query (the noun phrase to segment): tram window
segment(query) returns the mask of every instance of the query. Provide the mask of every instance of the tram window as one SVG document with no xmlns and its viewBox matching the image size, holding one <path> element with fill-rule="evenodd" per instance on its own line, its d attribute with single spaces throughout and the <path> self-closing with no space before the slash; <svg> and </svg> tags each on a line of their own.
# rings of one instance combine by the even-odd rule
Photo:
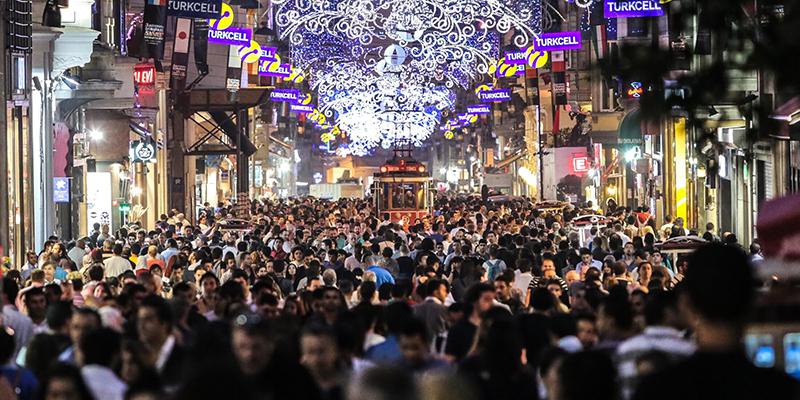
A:
<svg viewBox="0 0 800 400">
<path fill-rule="evenodd" d="M 390 191 L 390 186 L 388 183 L 384 183 L 382 188 L 382 192 L 380 193 L 381 201 L 381 209 L 384 210 L 389 209 L 389 198 L 392 194 Z"/>
<path fill-rule="evenodd" d="M 425 202 L 425 198 L 424 189 L 421 185 L 417 187 L 416 193 L 416 197 L 417 209 L 421 210 L 426 208 Z"/>
</svg>

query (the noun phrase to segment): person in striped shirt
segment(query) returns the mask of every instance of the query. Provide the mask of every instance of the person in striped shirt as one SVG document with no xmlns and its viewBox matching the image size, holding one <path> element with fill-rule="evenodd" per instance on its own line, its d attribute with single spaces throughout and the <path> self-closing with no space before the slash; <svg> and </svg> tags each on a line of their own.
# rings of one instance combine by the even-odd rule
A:
<svg viewBox="0 0 800 400">
<path fill-rule="evenodd" d="M 639 377 L 639 370 L 637 366 L 643 358 L 648 357 L 654 352 L 662 353 L 669 362 L 677 362 L 693 354 L 695 350 L 695 344 L 683 338 L 681 331 L 684 327 L 678 308 L 676 292 L 672 291 L 655 291 L 647 296 L 644 312 L 645 316 L 646 327 L 641 333 L 626 340 L 617 347 L 615 360 L 618 370 L 622 400 L 630 399 Z"/>
</svg>

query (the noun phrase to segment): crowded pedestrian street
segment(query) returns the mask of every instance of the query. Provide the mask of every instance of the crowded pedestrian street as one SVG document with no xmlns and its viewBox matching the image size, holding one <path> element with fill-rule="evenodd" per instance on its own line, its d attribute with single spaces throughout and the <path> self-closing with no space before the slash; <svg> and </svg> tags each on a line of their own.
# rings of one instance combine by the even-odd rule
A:
<svg viewBox="0 0 800 400">
<path fill-rule="evenodd" d="M 0 22 L 0 92 L 6 104 L 0 115 L 0 400 L 800 400 L 800 73 L 800 1 L 778 0 L 0 0 L 4 18 Z"/>
</svg>

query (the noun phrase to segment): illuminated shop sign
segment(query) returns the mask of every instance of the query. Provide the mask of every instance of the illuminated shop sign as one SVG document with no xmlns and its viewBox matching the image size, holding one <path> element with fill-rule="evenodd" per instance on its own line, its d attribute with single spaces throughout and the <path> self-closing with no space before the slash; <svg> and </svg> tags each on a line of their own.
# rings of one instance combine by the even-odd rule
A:
<svg viewBox="0 0 800 400">
<path fill-rule="evenodd" d="M 262 46 L 261 48 L 260 55 L 261 60 L 271 61 L 276 59 L 277 49 L 273 47 L 266 47 Z"/>
<path fill-rule="evenodd" d="M 504 62 L 507 64 L 525 64 L 527 59 L 526 52 L 522 51 L 516 51 L 512 52 L 505 52 Z"/>
<path fill-rule="evenodd" d="M 281 102 L 298 103 L 304 98 L 300 91 L 293 89 L 274 89 L 270 94 L 270 98 L 272 101 Z"/>
<path fill-rule="evenodd" d="M 276 62 L 262 61 L 259 66 L 259 75 L 286 78 L 292 75 L 292 68 L 290 64 L 283 64 Z"/>
<path fill-rule="evenodd" d="M 498 102 L 509 101 L 511 98 L 511 94 L 510 89 L 502 89 L 486 90 L 482 91 L 478 94 L 480 101 L 485 103 L 492 102 Z"/>
<path fill-rule="evenodd" d="M 147 86 L 151 86 L 155 85 L 156 76 L 156 72 L 154 64 L 150 63 L 139 63 L 134 66 L 134 70 L 133 74 L 134 82 L 138 87 Z"/>
<path fill-rule="evenodd" d="M 222 12 L 221 7 L 222 0 L 169 0 L 167 6 L 167 15 L 184 17 L 189 18 L 199 18 L 203 19 L 214 18 L 219 18 Z"/>
<path fill-rule="evenodd" d="M 479 104 L 477 105 L 473 105 L 467 106 L 467 112 L 470 114 L 477 114 L 475 115 L 484 114 L 490 114 L 491 112 L 491 107 L 487 104 Z"/>
<path fill-rule="evenodd" d="M 213 43 L 243 46 L 249 46 L 252 39 L 252 30 L 248 28 L 244 28 L 230 27 L 224 30 L 215 29 L 211 27 L 208 34 L 208 42 Z"/>
<path fill-rule="evenodd" d="M 604 18 L 629 18 L 644 17 L 661 16 L 664 12 L 657 0 L 605 0 L 604 5 Z"/>
<path fill-rule="evenodd" d="M 305 114 L 314 112 L 314 106 L 310 105 L 296 104 L 290 104 L 290 111 L 292 112 Z"/>
<path fill-rule="evenodd" d="M 557 51 L 579 49 L 581 48 L 581 33 L 578 31 L 572 31 L 570 32 L 566 32 L 546 33 L 540 34 L 535 39 L 534 48 L 535 46 L 536 51 Z"/>
</svg>

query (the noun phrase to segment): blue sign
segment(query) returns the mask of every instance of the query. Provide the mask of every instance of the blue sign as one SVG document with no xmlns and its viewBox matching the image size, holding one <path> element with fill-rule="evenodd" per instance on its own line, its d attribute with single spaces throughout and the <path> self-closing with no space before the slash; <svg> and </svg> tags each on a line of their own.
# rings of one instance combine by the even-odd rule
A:
<svg viewBox="0 0 800 400">
<path fill-rule="evenodd" d="M 54 202 L 59 203 L 70 203 L 70 183 L 69 178 L 65 177 L 53 177 L 53 196 Z"/>
<path fill-rule="evenodd" d="M 662 16 L 664 12 L 657 0 L 604 0 L 604 18 L 632 18 L 643 17 Z"/>
<path fill-rule="evenodd" d="M 527 56 L 524 51 L 514 51 L 512 52 L 506 52 L 504 58 L 504 64 L 526 64 Z"/>
<path fill-rule="evenodd" d="M 506 88 L 505 89 L 501 89 L 487 90 L 481 91 L 478 96 L 481 102 L 487 103 L 490 102 L 500 102 L 507 101 L 511 100 L 511 93 L 510 89 Z"/>
<path fill-rule="evenodd" d="M 294 104 L 290 104 L 290 111 L 296 113 L 300 113 L 304 114 L 311 113 L 314 111 L 314 107 L 310 105 Z"/>
<path fill-rule="evenodd" d="M 478 104 L 476 105 L 471 105 L 467 106 L 467 112 L 470 114 L 474 114 L 478 115 L 483 114 L 489 114 L 491 113 L 491 109 L 490 105 L 486 104 Z"/>
<path fill-rule="evenodd" d="M 222 0 L 169 0 L 167 4 L 167 15 L 190 18 L 209 19 L 216 19 L 220 17 L 221 13 L 221 6 Z"/>
</svg>

